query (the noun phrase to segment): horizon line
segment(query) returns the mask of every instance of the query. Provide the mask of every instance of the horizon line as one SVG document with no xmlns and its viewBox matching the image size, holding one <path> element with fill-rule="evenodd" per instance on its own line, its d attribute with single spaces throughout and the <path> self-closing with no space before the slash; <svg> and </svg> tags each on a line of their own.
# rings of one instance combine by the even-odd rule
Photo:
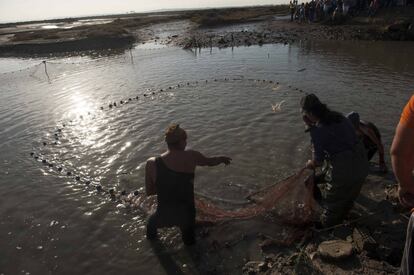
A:
<svg viewBox="0 0 414 275">
<path fill-rule="evenodd" d="M 238 8 L 261 7 L 272 6 L 276 6 L 287 5 L 285 4 L 277 4 L 273 5 L 269 4 L 262 5 L 252 5 L 232 6 L 210 7 L 192 8 L 162 9 L 158 9 L 139 12 L 135 12 L 134 10 L 128 12 L 120 13 L 114 13 L 92 14 L 88 14 L 75 16 L 61 17 L 52 17 L 41 19 L 36 19 L 30 20 L 32 19 L 21 21 L 0 21 L 0 25 L 13 24 L 35 23 L 39 22 L 50 21 L 67 20 L 74 19 L 95 18 L 113 16 L 132 15 L 136 14 L 137 15 L 143 14 L 158 13 L 170 12 L 191 11 L 203 10 L 214 9 L 219 9 Z"/>
</svg>

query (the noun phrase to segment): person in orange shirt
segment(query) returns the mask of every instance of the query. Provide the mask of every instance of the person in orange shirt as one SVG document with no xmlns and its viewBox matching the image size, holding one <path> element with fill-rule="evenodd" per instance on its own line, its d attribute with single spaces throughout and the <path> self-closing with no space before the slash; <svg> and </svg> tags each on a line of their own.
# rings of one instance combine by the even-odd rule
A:
<svg viewBox="0 0 414 275">
<path fill-rule="evenodd" d="M 401 204 L 407 207 L 414 207 L 414 180 L 413 176 L 414 162 L 414 97 L 413 95 L 403 110 L 399 124 L 398 124 L 391 148 L 391 158 L 393 170 L 399 185 L 399 196 Z"/>
<path fill-rule="evenodd" d="M 414 96 L 412 96 L 403 111 L 398 125 L 396 131 L 391 148 L 391 160 L 394 173 L 399 185 L 398 193 L 401 204 L 406 207 L 410 208 L 414 208 L 414 179 L 413 175 L 414 163 Z M 412 214 L 407 229 L 407 233 L 405 246 L 401 266 L 401 274 L 414 274 L 414 214 Z"/>
</svg>

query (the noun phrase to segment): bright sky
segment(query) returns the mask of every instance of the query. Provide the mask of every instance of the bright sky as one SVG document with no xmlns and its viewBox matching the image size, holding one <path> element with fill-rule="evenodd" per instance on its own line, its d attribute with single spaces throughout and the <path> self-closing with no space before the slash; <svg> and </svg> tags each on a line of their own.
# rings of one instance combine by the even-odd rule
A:
<svg viewBox="0 0 414 275">
<path fill-rule="evenodd" d="M 132 11 L 139 12 L 143 12 L 164 9 L 178 9 L 199 8 L 214 7 L 237 6 L 246 6 L 259 5 L 278 4 L 288 2 L 288 0 L 275 0 L 273 1 L 265 0 L 176 0 L 0 0 L 0 22 L 11 22 L 35 20 L 59 18 L 83 16 L 120 13 L 124 13 Z"/>
</svg>

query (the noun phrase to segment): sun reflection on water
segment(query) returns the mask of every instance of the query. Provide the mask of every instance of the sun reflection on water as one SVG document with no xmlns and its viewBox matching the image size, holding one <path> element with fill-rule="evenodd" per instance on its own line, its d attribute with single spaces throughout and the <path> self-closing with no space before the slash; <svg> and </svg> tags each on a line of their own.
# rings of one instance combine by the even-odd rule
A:
<svg viewBox="0 0 414 275">
<path fill-rule="evenodd" d="M 91 146 L 95 144 L 98 138 L 98 134 L 99 128 L 95 121 L 96 117 L 94 115 L 94 106 L 92 102 L 84 95 L 78 92 L 72 94 L 70 99 L 73 107 L 68 113 L 68 117 L 74 118 L 73 123 L 74 121 L 73 134 L 79 138 L 78 141 L 81 145 L 86 146 Z"/>
<path fill-rule="evenodd" d="M 120 149 L 119 153 L 123 152 L 125 149 L 131 146 L 131 142 L 126 142 L 124 146 Z"/>
</svg>

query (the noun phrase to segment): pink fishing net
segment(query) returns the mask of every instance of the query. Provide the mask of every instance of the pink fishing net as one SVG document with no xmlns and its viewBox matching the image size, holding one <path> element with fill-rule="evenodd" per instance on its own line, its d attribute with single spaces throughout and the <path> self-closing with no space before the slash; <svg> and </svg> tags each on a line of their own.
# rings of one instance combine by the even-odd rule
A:
<svg viewBox="0 0 414 275">
<path fill-rule="evenodd" d="M 307 169 L 303 169 L 298 173 L 253 194 L 247 198 L 252 202 L 243 208 L 228 210 L 224 210 L 218 207 L 213 203 L 200 198 L 196 199 L 197 221 L 201 223 L 215 223 L 235 219 L 247 219 L 259 216 L 262 216 L 270 222 L 281 222 L 292 225 L 303 225 L 309 223 L 314 217 L 317 206 L 317 204 L 313 197 L 313 190 L 314 186 L 313 177 L 313 172 Z"/>
<path fill-rule="evenodd" d="M 318 210 L 318 205 L 313 196 L 313 190 L 314 186 L 313 177 L 313 171 L 304 169 L 285 179 L 255 193 L 248 197 L 249 203 L 243 207 L 238 206 L 231 209 L 224 209 L 218 206 L 214 202 L 204 199 L 196 198 L 195 202 L 197 214 L 196 219 L 197 223 L 201 225 L 210 225 L 210 237 L 219 242 L 226 242 L 248 235 L 263 235 L 282 245 L 290 245 L 304 235 L 306 231 L 306 225 L 313 221 Z M 135 196 L 130 202 L 149 213 L 156 209 L 156 197 Z"/>
</svg>

